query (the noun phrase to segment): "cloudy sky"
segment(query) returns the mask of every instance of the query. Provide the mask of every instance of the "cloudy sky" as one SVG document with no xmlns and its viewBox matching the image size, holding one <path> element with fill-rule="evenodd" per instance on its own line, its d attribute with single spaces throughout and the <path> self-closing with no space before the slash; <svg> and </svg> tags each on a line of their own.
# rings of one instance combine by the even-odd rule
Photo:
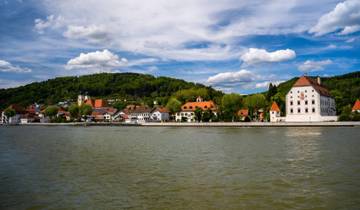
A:
<svg viewBox="0 0 360 210">
<path fill-rule="evenodd" d="M 12 87 L 36 81 L 40 81 L 59 76 L 88 74 L 102 72 L 134 72 L 152 74 L 158 76 L 168 76 L 206 84 L 228 92 L 251 93 L 265 90 L 270 82 L 277 83 L 302 74 L 328 76 L 360 70 L 360 0 L 286 0 L 157 0 L 0 0 L 0 88 Z"/>
</svg>

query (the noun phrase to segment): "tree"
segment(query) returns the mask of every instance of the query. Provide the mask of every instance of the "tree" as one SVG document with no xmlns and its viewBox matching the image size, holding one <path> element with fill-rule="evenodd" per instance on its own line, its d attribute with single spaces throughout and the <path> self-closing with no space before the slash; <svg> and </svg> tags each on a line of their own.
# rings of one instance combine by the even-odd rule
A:
<svg viewBox="0 0 360 210">
<path fill-rule="evenodd" d="M 114 103 L 113 107 L 117 109 L 118 110 L 124 110 L 122 109 L 126 108 L 127 105 L 126 102 L 118 101 Z"/>
<path fill-rule="evenodd" d="M 87 104 L 83 104 L 80 108 L 80 113 L 82 116 L 86 116 L 91 114 L 92 112 L 92 108 L 91 106 Z"/>
<path fill-rule="evenodd" d="M 265 96 L 262 94 L 253 94 L 255 95 L 250 95 L 245 98 L 244 102 L 246 107 L 250 108 L 251 107 L 257 110 L 261 108 L 263 108 L 267 106 L 267 102 Z"/>
<path fill-rule="evenodd" d="M 175 98 L 173 97 L 171 98 L 170 98 L 166 106 L 166 107 L 171 113 L 175 113 L 180 111 L 181 109 L 181 102 Z"/>
<path fill-rule="evenodd" d="M 54 105 L 50 105 L 52 106 L 48 106 L 45 110 L 45 115 L 50 117 L 51 118 L 52 118 L 57 115 L 59 109 L 60 108 Z"/>
<path fill-rule="evenodd" d="M 266 95 L 266 99 L 269 101 L 271 100 L 272 96 L 274 96 L 277 92 L 277 86 L 272 84 L 271 82 L 269 85 L 269 89 Z"/>
<path fill-rule="evenodd" d="M 205 110 L 202 115 L 202 121 L 205 122 L 209 122 L 210 120 L 212 121 L 214 117 L 214 115 L 212 111 L 208 109 L 209 110 Z"/>
<path fill-rule="evenodd" d="M 221 104 L 222 116 L 223 120 L 228 121 L 235 121 L 233 120 L 237 117 L 235 115 L 238 110 L 242 107 L 242 97 L 238 94 L 233 93 L 231 94 L 227 94 L 222 97 Z"/>
<path fill-rule="evenodd" d="M 351 121 L 351 115 L 350 117 L 352 110 L 352 109 L 350 105 L 343 107 L 343 110 L 342 108 L 341 113 L 339 117 L 339 121 Z"/>
<path fill-rule="evenodd" d="M 4 112 L 5 116 L 8 118 L 12 117 L 16 115 L 16 112 L 13 108 L 9 107 L 5 109 Z"/>
<path fill-rule="evenodd" d="M 203 115 L 202 111 L 203 113 L 202 109 L 198 108 L 196 108 L 194 112 L 195 116 L 195 120 L 199 122 L 202 121 L 202 113 Z"/>
<path fill-rule="evenodd" d="M 79 107 L 77 104 L 73 104 L 68 108 L 70 109 L 68 109 L 72 118 L 78 119 L 79 117 L 80 112 Z"/>
</svg>

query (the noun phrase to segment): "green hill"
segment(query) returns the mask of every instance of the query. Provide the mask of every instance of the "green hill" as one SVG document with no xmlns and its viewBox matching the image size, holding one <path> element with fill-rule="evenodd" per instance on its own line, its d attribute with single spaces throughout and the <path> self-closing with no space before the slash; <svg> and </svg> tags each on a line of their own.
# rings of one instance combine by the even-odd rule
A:
<svg viewBox="0 0 360 210">
<path fill-rule="evenodd" d="M 207 90 L 210 98 L 221 95 L 222 93 L 204 85 L 187 82 L 183 80 L 164 77 L 155 77 L 150 75 L 131 73 L 103 73 L 76 77 L 61 77 L 41 82 L 36 82 L 20 87 L 5 89 L 0 89 L 0 109 L 3 109 L 9 105 L 15 103 L 25 106 L 35 102 L 45 104 L 52 104 L 66 100 L 76 100 L 78 93 L 87 93 L 91 96 L 97 98 L 115 98 L 126 99 L 127 101 L 142 102 L 149 104 L 156 100 L 163 104 L 167 101 L 170 96 L 183 89 L 197 89 L 202 88 Z"/>
</svg>

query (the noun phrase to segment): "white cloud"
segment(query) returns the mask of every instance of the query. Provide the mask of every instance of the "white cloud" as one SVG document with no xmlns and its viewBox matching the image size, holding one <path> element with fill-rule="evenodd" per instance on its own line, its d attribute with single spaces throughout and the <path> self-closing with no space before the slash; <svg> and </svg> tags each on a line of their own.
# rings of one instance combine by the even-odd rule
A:
<svg viewBox="0 0 360 210">
<path fill-rule="evenodd" d="M 337 4 L 335 8 L 330 12 L 322 16 L 318 21 L 316 25 L 309 30 L 310 33 L 314 33 L 317 37 L 328 33 L 334 32 L 338 30 L 342 30 L 339 34 L 344 35 L 360 31 L 360 26 L 359 28 L 360 20 L 360 0 L 348 0 Z"/>
<path fill-rule="evenodd" d="M 60 1 L 42 0 L 49 13 L 64 17 L 66 27 L 56 30 L 67 38 L 94 41 L 94 36 L 97 45 L 101 43 L 101 47 L 143 54 L 147 56 L 169 59 L 190 61 L 213 60 L 225 60 L 237 58 L 243 49 L 237 42 L 241 37 L 251 35 L 280 34 L 297 33 L 307 31 L 314 21 L 330 7 L 333 7 L 333 2 L 329 3 L 329 0 L 320 0 L 310 3 L 302 1 L 290 0 L 285 3 L 281 0 L 268 1 L 260 0 L 249 1 L 245 0 L 223 0 L 219 1 L 199 0 L 173 0 L 169 1 L 159 0 L 148 1 L 140 0 L 106 0 L 102 1 L 92 0 L 64 0 Z M 187 43 L 199 43 L 210 43 L 204 47 L 198 48 L 187 47 Z M 302 12 L 303 8 L 308 8 L 306 12 Z M 316 7 L 315 3 L 322 7 Z"/>
<path fill-rule="evenodd" d="M 264 49 L 250 48 L 246 53 L 241 56 L 241 60 L 248 64 L 254 64 L 266 62 L 280 62 L 289 60 L 294 59 L 296 56 L 296 52 L 290 49 L 282 50 L 278 50 L 273 52 L 269 52 Z"/>
<path fill-rule="evenodd" d="M 106 49 L 102 51 L 98 51 L 87 53 L 81 53 L 78 57 L 71 59 L 67 62 L 66 68 L 69 69 L 97 69 L 100 71 L 109 71 L 115 67 L 119 67 L 126 66 L 127 62 L 128 62 L 127 59 L 123 58 L 119 58 L 119 56 L 109 51 L 109 50 Z"/>
<path fill-rule="evenodd" d="M 352 26 L 347 26 L 338 34 L 342 35 L 346 35 L 354 33 L 358 31 L 360 31 L 360 25 L 354 25 Z"/>
<path fill-rule="evenodd" d="M 44 33 L 45 30 L 49 28 L 54 29 L 56 29 L 62 27 L 64 23 L 64 19 L 62 16 L 58 16 L 56 17 L 53 15 L 51 15 L 47 17 L 46 20 L 39 19 L 35 19 L 35 25 L 34 27 L 37 32 L 41 34 Z"/>
<path fill-rule="evenodd" d="M 259 77 L 250 71 L 243 69 L 241 70 L 237 72 L 227 72 L 219 73 L 215 75 L 208 78 L 207 81 L 210 85 L 231 86 L 242 83 L 248 83 L 253 81 Z"/>
<path fill-rule="evenodd" d="M 96 42 L 105 41 L 109 39 L 107 30 L 105 28 L 98 26 L 94 25 L 88 26 L 77 26 L 72 25 L 68 26 L 66 31 L 64 32 L 64 36 L 68 38 L 75 39 L 88 39 L 89 41 Z"/>
<path fill-rule="evenodd" d="M 332 61 L 328 59 L 326 60 L 316 61 L 308 60 L 303 63 L 304 64 L 299 65 L 298 69 L 303 72 L 318 71 L 323 70 L 325 66 L 332 64 Z"/>
<path fill-rule="evenodd" d="M 20 66 L 15 66 L 8 62 L 4 60 L 0 60 L 0 72 L 6 72 L 23 73 L 27 73 L 31 72 L 31 69 L 27 68 L 19 67 Z"/>
</svg>

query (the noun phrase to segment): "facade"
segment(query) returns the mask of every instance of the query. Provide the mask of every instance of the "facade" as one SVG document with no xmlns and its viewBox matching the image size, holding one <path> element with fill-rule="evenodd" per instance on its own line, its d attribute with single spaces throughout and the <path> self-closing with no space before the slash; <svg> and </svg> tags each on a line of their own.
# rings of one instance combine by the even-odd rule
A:
<svg viewBox="0 0 360 210">
<path fill-rule="evenodd" d="M 196 100 L 196 102 L 188 102 L 183 105 L 182 104 L 181 111 L 177 113 L 176 112 L 175 119 L 178 122 L 186 121 L 187 122 L 195 122 L 195 111 L 198 107 L 199 108 L 203 111 L 210 110 L 212 111 L 214 115 L 217 115 L 217 108 L 214 102 L 212 101 L 202 101 L 204 100 L 200 97 L 199 96 Z"/>
<path fill-rule="evenodd" d="M 156 121 L 169 121 L 170 117 L 169 112 L 166 108 L 160 107 L 156 108 L 151 112 L 151 120 Z"/>
<path fill-rule="evenodd" d="M 333 121 L 337 121 L 335 101 L 331 96 L 328 90 L 324 87 L 321 84 L 320 78 L 314 79 L 307 76 L 301 76 L 296 82 L 287 94 L 286 97 L 286 117 L 285 121 L 290 122 L 312 122 Z"/>
<path fill-rule="evenodd" d="M 281 117 L 281 111 L 279 107 L 276 102 L 273 102 L 271 107 L 270 110 L 270 122 L 277 122 L 284 121 L 284 119 L 285 118 Z"/>
<path fill-rule="evenodd" d="M 355 112 L 360 113 L 360 100 L 358 99 L 357 99 L 352 109 L 352 112 Z"/>
<path fill-rule="evenodd" d="M 129 105 L 122 111 L 124 114 L 119 113 L 125 120 L 125 122 L 130 123 L 146 122 L 151 120 L 151 114 L 153 110 L 153 109 L 146 106 L 138 105 Z"/>
</svg>

